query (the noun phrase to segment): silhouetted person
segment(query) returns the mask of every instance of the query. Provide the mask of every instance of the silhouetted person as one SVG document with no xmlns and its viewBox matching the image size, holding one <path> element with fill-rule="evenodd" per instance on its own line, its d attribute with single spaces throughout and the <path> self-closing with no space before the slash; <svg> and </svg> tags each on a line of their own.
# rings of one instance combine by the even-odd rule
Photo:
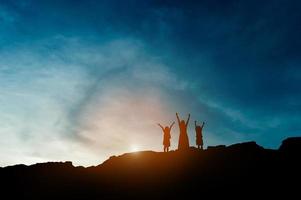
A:
<svg viewBox="0 0 301 200">
<path fill-rule="evenodd" d="M 195 121 L 195 125 L 196 137 L 196 144 L 198 147 L 198 149 L 202 149 L 203 151 L 203 138 L 202 131 L 205 123 L 203 121 L 202 126 L 197 125 L 197 121 Z"/>
<path fill-rule="evenodd" d="M 178 146 L 178 150 L 184 150 L 189 148 L 189 141 L 187 133 L 187 128 L 189 121 L 190 117 L 190 113 L 188 116 L 188 118 L 186 122 L 184 120 L 180 120 L 179 115 L 178 117 L 178 113 L 176 113 L 177 118 L 180 131 L 179 138 Z"/>
<path fill-rule="evenodd" d="M 168 152 L 169 150 L 170 144 L 170 140 L 171 136 L 170 132 L 175 122 L 174 122 L 168 127 L 167 125 L 165 128 L 160 124 L 158 122 L 158 124 L 161 128 L 164 134 L 163 136 L 163 140 L 164 152 Z"/>
</svg>

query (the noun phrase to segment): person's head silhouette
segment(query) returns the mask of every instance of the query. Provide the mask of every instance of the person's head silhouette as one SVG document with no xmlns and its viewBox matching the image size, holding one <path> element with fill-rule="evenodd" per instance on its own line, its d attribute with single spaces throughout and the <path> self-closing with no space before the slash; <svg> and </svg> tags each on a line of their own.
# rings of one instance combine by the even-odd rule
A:
<svg viewBox="0 0 301 200">
<path fill-rule="evenodd" d="M 180 125 L 182 127 L 184 127 L 186 125 L 184 120 L 181 120 Z"/>
<path fill-rule="evenodd" d="M 170 129 L 167 125 L 164 130 L 165 130 L 167 133 Z"/>
</svg>

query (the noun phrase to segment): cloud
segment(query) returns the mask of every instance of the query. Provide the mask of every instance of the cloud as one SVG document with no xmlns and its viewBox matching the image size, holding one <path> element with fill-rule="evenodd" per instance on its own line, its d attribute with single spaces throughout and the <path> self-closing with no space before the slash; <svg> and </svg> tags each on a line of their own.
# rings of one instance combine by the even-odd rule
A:
<svg viewBox="0 0 301 200">
<path fill-rule="evenodd" d="M 28 48 L 28 44 L 18 45 L 1 53 L 0 73 L 1 81 L 1 101 L 4 106 L 1 111 L 1 122 L 7 126 L 2 126 L 2 137 L 10 137 L 15 139 L 7 140 L 2 140 L 2 155 L 13 155 L 14 149 L 8 152 L 6 147 L 19 146 L 14 152 L 19 152 L 18 157 L 7 160 L 8 164 L 17 160 L 31 160 L 31 163 L 43 160 L 64 159 L 74 159 L 75 164 L 94 164 L 105 159 L 110 155 L 129 151 L 130 145 L 136 145 L 143 149 L 161 149 L 161 133 L 155 123 L 160 122 L 170 123 L 169 119 L 174 113 L 169 106 L 169 100 L 163 91 L 185 89 L 187 83 L 178 80 L 176 75 L 170 69 L 161 62 L 160 58 L 151 56 L 139 41 L 130 39 L 115 40 L 102 43 L 97 43 L 84 41 L 79 38 L 68 38 L 61 36 L 57 36 L 48 40 L 37 41 Z"/>
<path fill-rule="evenodd" d="M 170 123 L 170 119 L 175 113 L 169 105 L 170 100 L 164 91 L 173 90 L 185 87 L 185 82 L 177 80 L 176 75 L 156 57 L 154 58 L 151 54 L 147 53 L 141 44 L 131 40 L 119 40 L 110 42 L 104 45 L 105 52 L 99 49 L 98 55 L 105 58 L 109 62 L 103 62 L 108 70 L 105 75 L 97 76 L 96 81 L 85 94 L 90 98 L 86 98 L 77 109 L 77 115 L 73 118 L 75 127 L 74 132 L 80 141 L 84 138 L 88 148 L 103 159 L 111 154 L 119 154 L 123 152 L 129 151 L 131 146 L 135 145 L 142 149 L 149 149 L 160 150 L 162 137 L 161 133 L 156 124 L 160 122 Z M 97 66 L 102 69 L 102 63 Z"/>
<path fill-rule="evenodd" d="M 18 46 L 14 48 L 8 49 L 0 54 L 1 60 L 0 66 L 1 94 L 0 101 L 2 105 L 0 114 L 1 130 L 1 156 L 10 157 L 11 159 L 3 161 L 2 165 L 8 164 L 19 159 L 21 162 L 29 156 L 31 159 L 31 163 L 41 160 L 60 158 L 60 156 L 49 156 L 45 157 L 46 154 L 59 154 L 61 147 L 52 144 L 62 139 L 61 136 L 67 132 L 66 128 L 69 124 L 66 113 L 81 97 L 81 92 L 89 82 L 85 70 L 76 65 L 65 62 L 61 59 L 42 56 L 36 48 L 40 45 L 26 46 Z M 39 152 L 38 156 L 33 156 L 34 152 Z"/>
</svg>

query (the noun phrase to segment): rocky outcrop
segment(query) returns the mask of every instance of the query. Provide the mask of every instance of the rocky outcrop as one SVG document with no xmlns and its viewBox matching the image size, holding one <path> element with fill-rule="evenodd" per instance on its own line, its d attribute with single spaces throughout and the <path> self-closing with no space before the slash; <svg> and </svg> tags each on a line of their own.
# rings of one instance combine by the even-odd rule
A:
<svg viewBox="0 0 301 200">
<path fill-rule="evenodd" d="M 41 163 L 29 166 L 21 165 L 0 168 L 1 191 L 3 196 L 7 195 L 11 198 L 48 199 L 114 199 L 137 198 L 141 199 L 188 198 L 202 199 L 206 196 L 212 197 L 222 195 L 246 197 L 267 195 L 271 197 L 285 194 L 288 199 L 290 195 L 294 195 L 293 191 L 298 191 L 298 184 L 294 184 L 300 180 L 301 158 L 300 154 L 301 138 L 289 138 L 284 140 L 279 150 L 271 150 L 265 149 L 253 142 L 235 144 L 227 147 L 222 145 L 202 150 L 191 148 L 186 151 L 172 151 L 167 153 L 148 151 L 129 153 L 118 156 L 113 156 L 100 165 L 93 167 L 74 167 L 71 162 L 57 162 Z"/>
</svg>

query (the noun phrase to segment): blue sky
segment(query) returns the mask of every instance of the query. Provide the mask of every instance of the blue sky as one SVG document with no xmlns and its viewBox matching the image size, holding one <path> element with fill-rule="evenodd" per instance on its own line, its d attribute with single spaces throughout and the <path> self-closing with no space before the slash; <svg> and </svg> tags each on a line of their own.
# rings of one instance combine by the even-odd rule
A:
<svg viewBox="0 0 301 200">
<path fill-rule="evenodd" d="M 0 8 L 0 166 L 22 163 L 30 164 L 37 162 L 71 160 L 77 165 L 96 165 L 112 155 L 120 154 L 134 149 L 162 151 L 162 134 L 156 123 L 167 124 L 175 120 L 175 113 L 179 112 L 183 118 L 190 112 L 193 120 L 205 121 L 204 138 L 205 145 L 229 144 L 253 140 L 268 148 L 277 148 L 285 137 L 301 135 L 301 71 L 300 50 L 301 44 L 300 3 L 296 1 L 162 1 L 39 1 L 21 0 L 19 1 L 1 1 Z M 172 133 L 172 149 L 176 149 L 179 129 L 175 127 Z M 196 143 L 192 122 L 189 132 L 191 146 Z"/>
</svg>

